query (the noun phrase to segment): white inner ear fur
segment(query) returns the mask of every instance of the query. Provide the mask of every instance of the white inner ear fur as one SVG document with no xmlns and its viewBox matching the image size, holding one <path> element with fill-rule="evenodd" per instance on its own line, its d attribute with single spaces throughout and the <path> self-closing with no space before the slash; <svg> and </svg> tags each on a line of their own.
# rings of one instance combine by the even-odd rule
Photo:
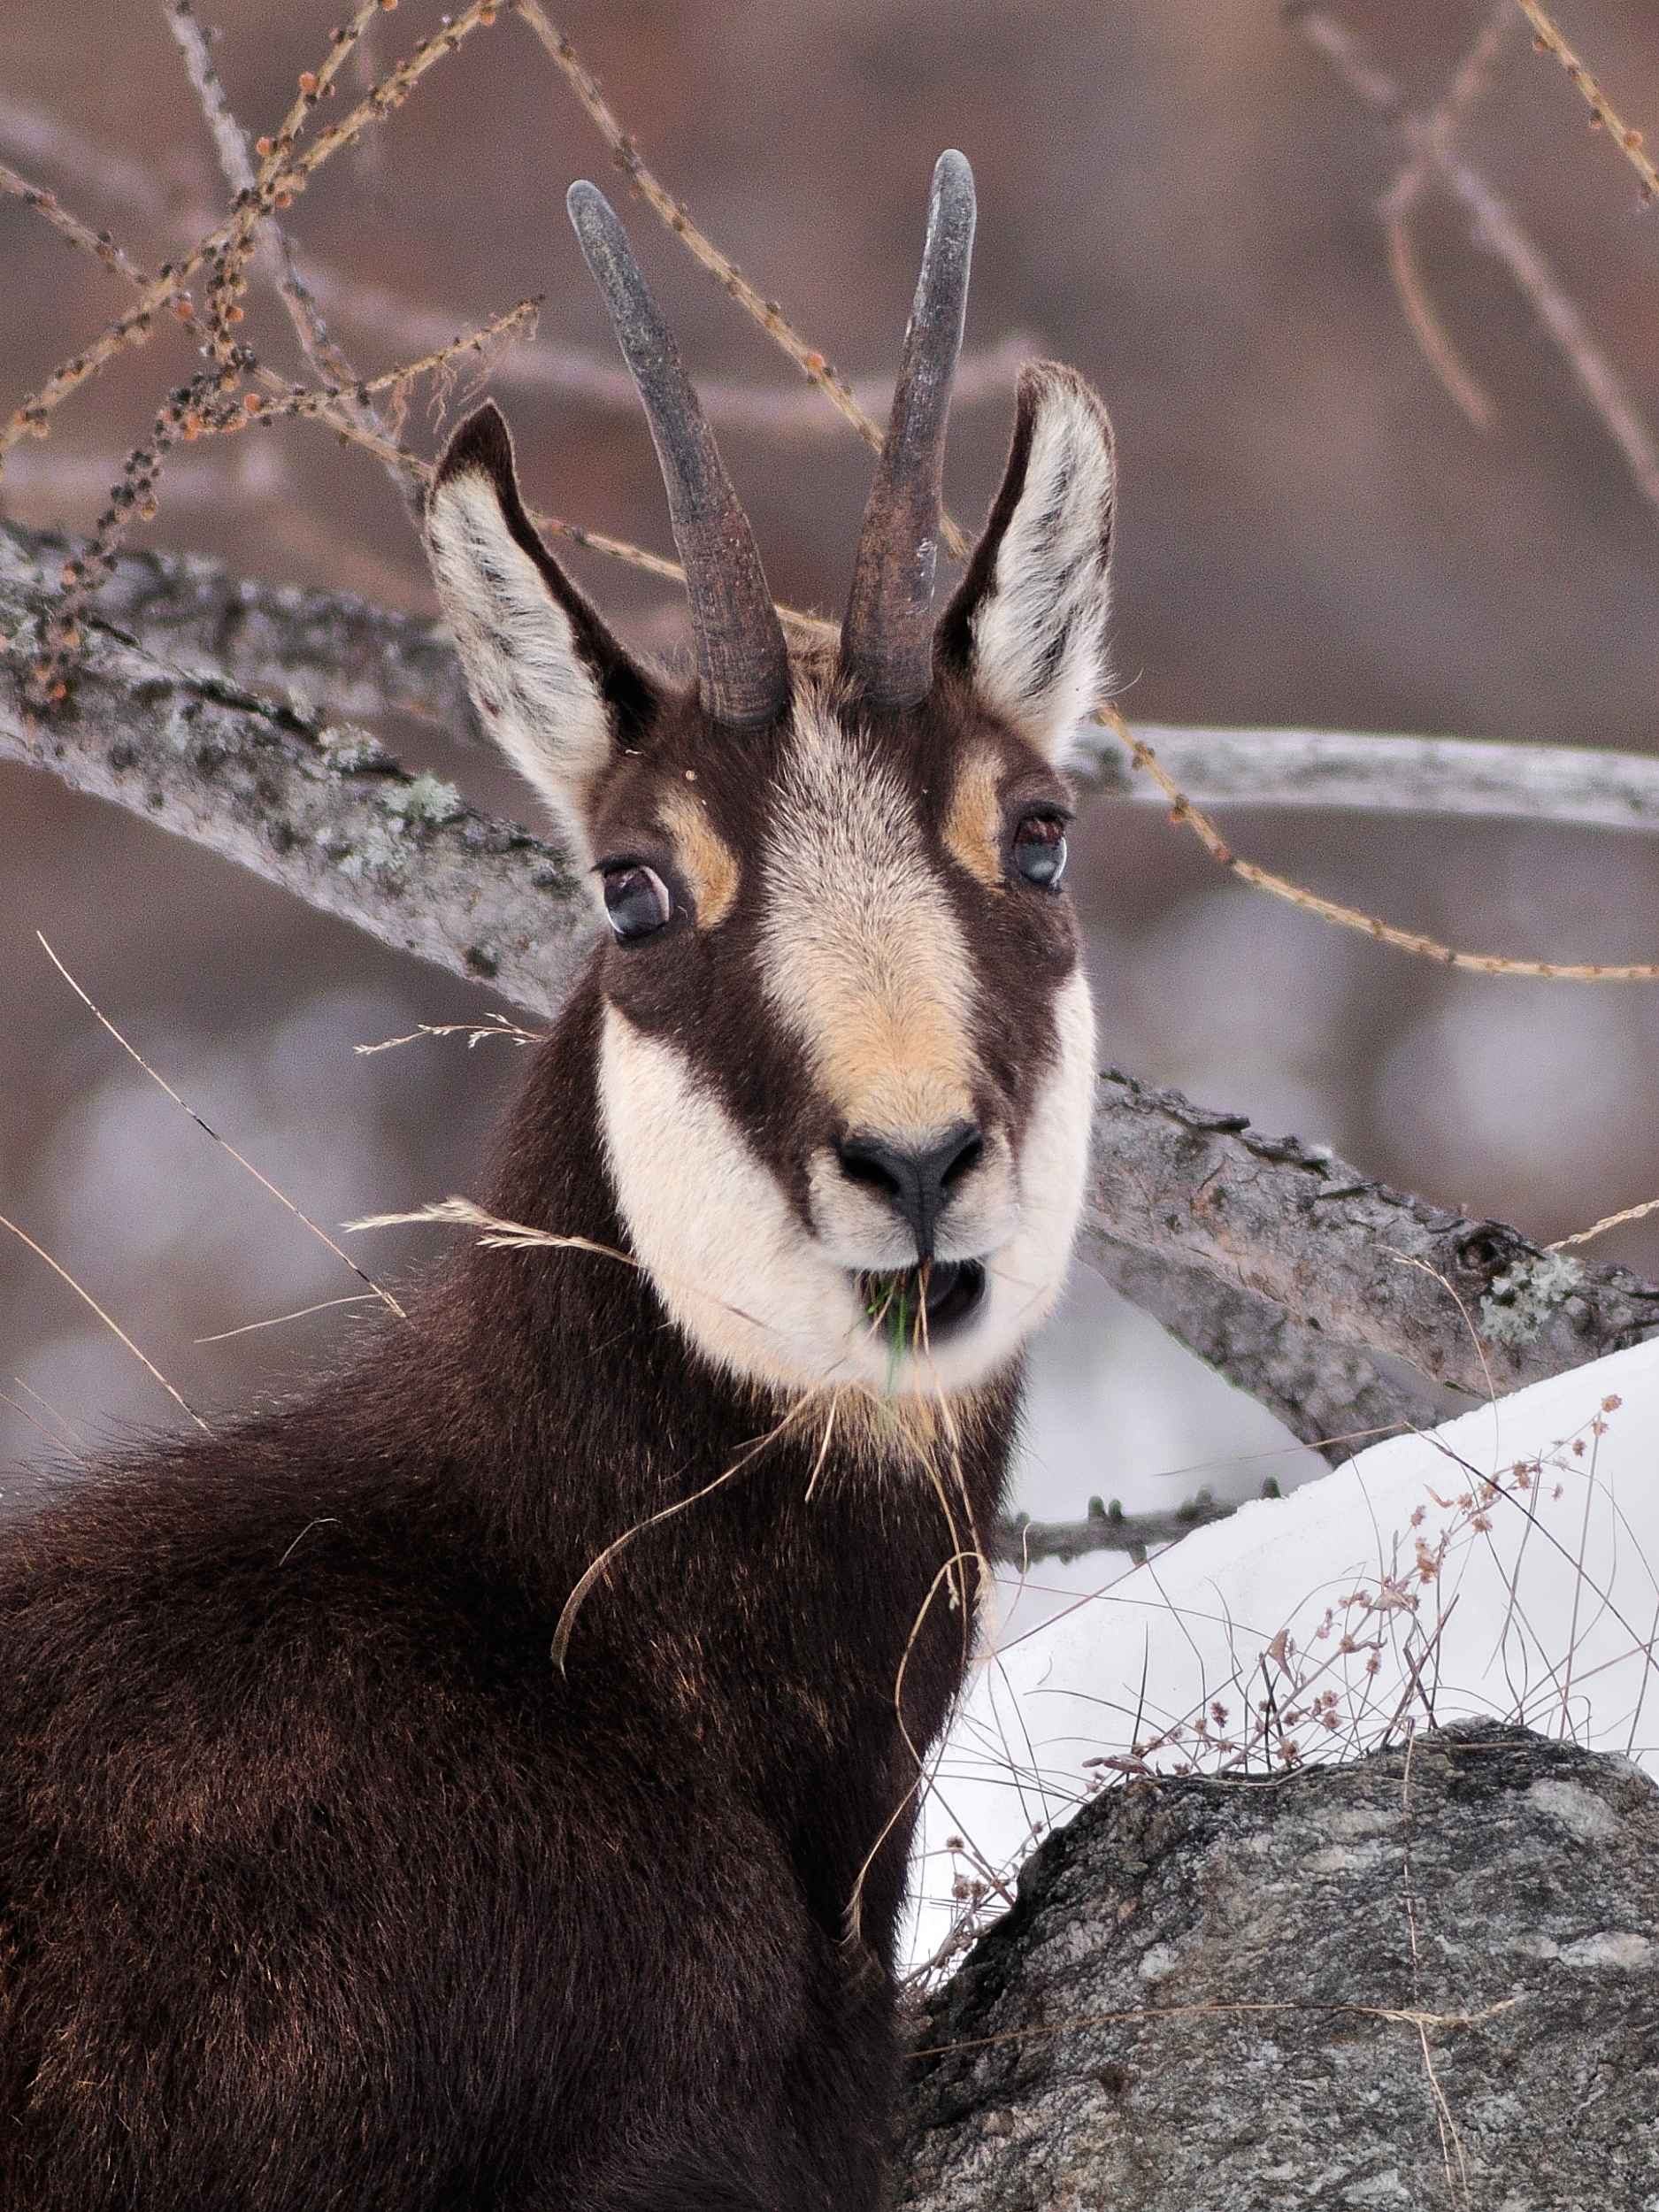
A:
<svg viewBox="0 0 1659 2212">
<path fill-rule="evenodd" d="M 1107 688 L 1108 572 L 1100 541 L 1113 495 L 1115 470 L 1110 432 L 1099 405 L 1064 383 L 1050 384 L 1040 400 L 1022 491 L 997 551 L 992 585 L 972 618 L 974 680 L 985 700 L 1029 737 L 1057 768 L 1069 766 L 1079 726 Z"/>
<path fill-rule="evenodd" d="M 444 483 L 433 499 L 426 523 L 431 566 L 475 703 L 487 730 L 551 809 L 581 865 L 592 863 L 586 830 L 586 803 L 594 780 L 611 757 L 612 733 L 603 698 L 593 672 L 578 652 L 572 625 L 532 559 L 512 538 L 488 476 L 471 471 Z"/>
</svg>

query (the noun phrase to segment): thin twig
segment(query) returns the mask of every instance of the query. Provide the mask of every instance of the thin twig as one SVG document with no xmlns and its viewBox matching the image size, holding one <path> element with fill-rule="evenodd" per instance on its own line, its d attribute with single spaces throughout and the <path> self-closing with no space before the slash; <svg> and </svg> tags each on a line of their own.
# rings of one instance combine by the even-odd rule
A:
<svg viewBox="0 0 1659 2212">
<path fill-rule="evenodd" d="M 1650 503 L 1659 509 L 1659 450 L 1617 371 L 1591 333 L 1588 323 L 1506 199 L 1444 139 L 1427 149 L 1440 180 L 1470 216 L 1472 242 L 1501 262 L 1566 360 L 1585 396 L 1621 451 L 1634 481 Z M 1346 86 L 1383 121 L 1398 129 L 1415 150 L 1420 127 L 1409 115 L 1401 86 L 1371 61 L 1356 35 L 1323 11 L 1293 0 L 1281 10 L 1285 19 L 1325 58 Z"/>
<path fill-rule="evenodd" d="M 1606 128 L 1640 178 L 1640 196 L 1644 204 L 1650 204 L 1659 191 L 1659 173 L 1645 151 L 1643 133 L 1627 125 L 1608 99 L 1601 87 L 1563 37 L 1539 0 L 1516 0 L 1534 29 L 1534 49 L 1553 54 L 1588 104 L 1592 128 Z"/>
<path fill-rule="evenodd" d="M 191 282 L 203 270 L 211 268 L 211 296 L 222 302 L 237 281 L 260 218 L 271 208 L 284 209 L 333 154 L 399 107 L 425 74 L 475 29 L 495 20 L 495 0 L 475 0 L 432 39 L 420 41 L 346 118 L 300 151 L 297 133 L 347 49 L 337 45 L 319 73 L 307 73 L 312 88 L 304 88 L 279 139 L 257 142 L 261 162 L 253 191 L 178 262 L 165 264 L 127 311 L 82 351 L 58 366 L 0 429 L 0 457 L 23 435 L 45 435 L 52 412 L 135 338 L 147 335 L 157 314 L 172 311 L 188 323 L 196 319 Z M 211 330 L 215 359 L 222 369 L 234 365 L 234 350 L 222 320 Z M 363 19 L 378 0 L 371 0 L 354 20 Z"/>
<path fill-rule="evenodd" d="M 1449 396 L 1474 428 L 1483 433 L 1491 430 L 1498 416 L 1494 400 L 1463 359 L 1440 317 L 1419 271 L 1406 211 L 1387 215 L 1384 228 L 1390 273 L 1402 309 L 1425 357 Z"/>
<path fill-rule="evenodd" d="M 1390 265 L 1401 303 L 1425 356 L 1455 401 L 1478 429 L 1487 430 L 1495 419 L 1495 404 L 1461 357 L 1440 319 L 1418 271 L 1409 222 L 1432 173 L 1448 152 L 1459 127 L 1489 85 L 1493 67 L 1516 21 L 1509 0 L 1494 0 L 1478 35 L 1455 73 L 1446 98 L 1428 118 L 1406 125 L 1412 154 L 1382 203 Z"/>
<path fill-rule="evenodd" d="M 19 199 L 39 212 L 71 245 L 93 255 L 111 272 L 141 287 L 148 285 L 151 280 L 114 243 L 107 231 L 95 231 L 64 208 L 53 193 L 35 185 L 5 164 L 0 162 L 0 192 Z"/>
<path fill-rule="evenodd" d="M 1208 817 L 1190 802 L 1160 764 L 1149 744 L 1135 737 L 1110 703 L 1102 703 L 1095 710 L 1131 749 L 1135 763 L 1156 780 L 1171 803 L 1172 821 L 1188 825 L 1215 859 L 1241 881 L 1272 894 L 1328 922 L 1367 934 L 1377 941 L 1447 966 L 1485 973 L 1576 981 L 1659 981 L 1659 964 L 1568 964 L 1520 960 L 1456 950 L 1420 933 L 1401 930 L 1362 911 L 1339 904 L 1234 855 Z"/>
<path fill-rule="evenodd" d="M 256 191 L 257 180 L 249 137 L 232 111 L 212 58 L 208 34 L 194 16 L 191 0 L 163 0 L 167 19 L 215 144 L 220 168 L 234 194 Z M 316 300 L 300 275 L 293 239 L 272 215 L 266 218 L 266 257 L 276 289 L 284 305 L 306 361 L 322 381 L 350 388 L 358 382 L 354 366 L 329 334 Z M 372 428 L 380 426 L 372 406 L 355 392 L 346 403 Z M 419 488 L 404 468 L 392 471 L 405 502 L 419 501 Z"/>
<path fill-rule="evenodd" d="M 614 163 L 667 227 L 826 397 L 878 454 L 884 442 L 882 429 L 860 406 L 846 378 L 793 327 L 776 302 L 765 300 L 694 221 L 684 204 L 675 200 L 645 164 L 632 137 L 623 131 L 591 73 L 582 64 L 569 39 L 552 25 L 538 0 L 506 0 L 549 53 L 610 149 Z M 964 558 L 971 541 L 948 514 L 941 516 L 941 539 L 953 560 Z"/>
</svg>

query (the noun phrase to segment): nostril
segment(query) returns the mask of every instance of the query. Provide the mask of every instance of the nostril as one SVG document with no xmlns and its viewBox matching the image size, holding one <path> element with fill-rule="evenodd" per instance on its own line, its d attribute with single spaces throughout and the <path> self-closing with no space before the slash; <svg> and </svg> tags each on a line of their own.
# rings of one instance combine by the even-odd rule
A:
<svg viewBox="0 0 1659 2212">
<path fill-rule="evenodd" d="M 984 1155 L 984 1139 L 977 1126 L 970 1125 L 955 1133 L 940 1150 L 942 1157 L 951 1141 L 958 1145 L 955 1154 L 947 1159 L 938 1173 L 941 1187 L 949 1188 L 979 1164 Z"/>
<path fill-rule="evenodd" d="M 937 1223 L 951 1188 L 979 1162 L 984 1151 L 983 1135 L 976 1124 L 957 1124 L 937 1145 L 910 1149 L 893 1148 L 865 1133 L 849 1136 L 837 1149 L 843 1174 L 876 1192 L 895 1207 L 913 1231 L 920 1260 L 932 1258 Z"/>
<path fill-rule="evenodd" d="M 838 1148 L 841 1171 L 850 1179 L 902 1200 L 905 1182 L 896 1169 L 897 1156 L 872 1141 L 853 1137 Z"/>
</svg>

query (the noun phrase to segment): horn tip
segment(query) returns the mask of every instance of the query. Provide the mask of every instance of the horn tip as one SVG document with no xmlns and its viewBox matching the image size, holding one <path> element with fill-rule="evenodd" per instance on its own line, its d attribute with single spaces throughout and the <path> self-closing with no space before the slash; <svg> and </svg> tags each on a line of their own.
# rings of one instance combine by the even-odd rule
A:
<svg viewBox="0 0 1659 2212">
<path fill-rule="evenodd" d="M 933 177 L 933 194 L 936 197 L 966 198 L 971 204 L 974 195 L 974 180 L 972 167 L 966 157 L 958 149 L 948 148 L 941 153 L 936 162 Z"/>
<path fill-rule="evenodd" d="M 579 179 L 571 184 L 565 197 L 567 214 L 579 238 L 585 245 L 590 237 L 618 227 L 618 219 L 610 203 L 595 185 L 587 179 Z"/>
</svg>

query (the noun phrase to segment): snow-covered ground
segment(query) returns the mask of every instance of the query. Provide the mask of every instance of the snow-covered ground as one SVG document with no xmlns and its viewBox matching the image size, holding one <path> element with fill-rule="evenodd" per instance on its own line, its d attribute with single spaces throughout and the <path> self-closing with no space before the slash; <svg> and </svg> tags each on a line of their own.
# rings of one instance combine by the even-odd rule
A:
<svg viewBox="0 0 1659 2212">
<path fill-rule="evenodd" d="M 1102 1555 L 1004 1579 L 986 1652 L 933 1771 L 924 1805 L 916 1868 L 920 1893 L 910 1954 L 920 1964 L 945 1945 L 977 1886 L 993 1911 L 1031 1844 L 1094 1791 L 1125 1772 L 1279 1769 L 1310 1759 L 1352 1755 L 1410 1727 L 1486 1715 L 1633 1756 L 1659 1775 L 1659 1350 L 1658 1340 L 1584 1366 L 1470 1412 L 1428 1434 L 1392 1439 L 1282 1499 L 1253 1502 L 1134 1569 Z"/>
</svg>

